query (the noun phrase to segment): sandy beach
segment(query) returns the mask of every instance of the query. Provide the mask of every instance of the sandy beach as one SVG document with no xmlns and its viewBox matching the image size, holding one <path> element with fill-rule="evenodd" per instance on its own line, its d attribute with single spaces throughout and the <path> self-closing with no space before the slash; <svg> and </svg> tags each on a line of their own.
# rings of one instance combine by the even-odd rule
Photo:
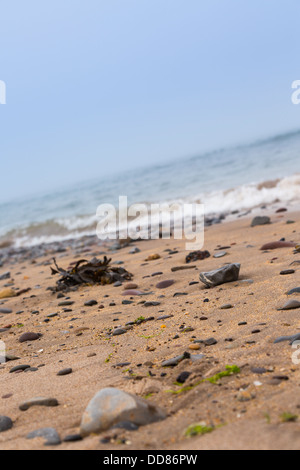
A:
<svg viewBox="0 0 300 470">
<path fill-rule="evenodd" d="M 13 421 L 13 428 L 0 434 L 0 449 L 95 449 L 99 450 L 224 449 L 298 449 L 300 445 L 300 429 L 297 416 L 300 412 L 299 388 L 300 382 L 300 366 L 292 362 L 293 349 L 288 342 L 273 344 L 276 338 L 300 333 L 299 310 L 278 311 L 290 299 L 299 299 L 299 294 L 288 297 L 286 292 L 299 286 L 298 265 L 290 265 L 299 258 L 292 247 L 261 251 L 262 244 L 279 240 L 299 242 L 300 213 L 271 211 L 271 225 L 252 227 L 249 217 L 205 228 L 205 249 L 211 253 L 209 258 L 186 264 L 185 241 L 169 240 L 139 241 L 114 252 L 98 244 L 91 246 L 56 254 L 57 263 L 64 268 L 81 258 L 90 259 L 96 255 L 101 259 L 104 253 L 112 259 L 112 263 L 123 261 L 122 266 L 133 275 L 132 281 L 145 296 L 122 296 L 126 285 L 82 286 L 60 298 L 48 289 L 56 284 L 57 276 L 51 276 L 50 264 L 53 254 L 16 263 L 4 262 L 0 274 L 10 271 L 10 278 L 0 282 L 0 294 L 5 289 L 32 289 L 26 293 L 1 301 L 0 306 L 13 312 L 0 315 L 0 340 L 6 344 L 6 354 L 19 358 L 0 365 L 0 413 Z M 100 389 L 113 387 L 142 398 L 162 408 L 167 419 L 140 427 L 134 431 L 116 428 L 73 442 L 64 442 L 66 436 L 79 434 L 82 414 L 91 399 Z M 227 263 L 241 263 L 240 280 L 209 289 L 199 280 L 199 273 L 222 267 Z M 62 442 L 59 446 L 45 447 L 43 438 L 27 439 L 29 433 L 45 427 L 55 428 Z M 36 397 L 57 399 L 59 406 L 33 406 L 22 412 L 19 407 L 22 403 Z M 189 437 L 185 435 L 187 427 L 200 422 L 210 430 L 208 434 Z M 206 380 L 225 370 L 227 366 L 238 366 L 239 372 L 215 381 Z M 174 367 L 162 367 L 162 362 L 185 353 L 192 355 Z M 20 336 L 29 332 L 41 334 L 39 340 L 19 342 Z M 162 280 L 175 280 L 174 284 L 163 290 L 155 287 Z M 113 330 L 126 325 L 130 326 L 124 335 L 112 336 Z M 26 365 L 28 370 L 11 372 L 12 367 Z M 221 258 L 214 258 L 224 247 L 227 254 Z M 145 261 L 152 254 L 161 255 L 157 260 Z M 73 369 L 68 375 L 56 375 L 67 368 Z M 84 304 L 93 299 L 98 303 L 89 307 Z M 296 272 L 286 275 L 280 273 L 291 268 Z M 134 254 L 128 253 L 135 245 L 140 251 Z M 74 302 L 69 306 L 58 306 L 63 301 Z M 172 272 L 173 267 L 193 267 Z M 178 384 L 179 375 L 187 379 Z M 141 317 L 152 320 L 136 322 Z"/>
</svg>

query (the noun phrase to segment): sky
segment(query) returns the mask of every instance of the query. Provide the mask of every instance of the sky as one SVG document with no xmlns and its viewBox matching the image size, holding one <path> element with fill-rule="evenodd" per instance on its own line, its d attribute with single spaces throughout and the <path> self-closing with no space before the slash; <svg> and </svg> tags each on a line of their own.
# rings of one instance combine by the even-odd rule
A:
<svg viewBox="0 0 300 470">
<path fill-rule="evenodd" d="M 300 128 L 300 107 L 291 103 L 292 81 L 300 80 L 299 59 L 299 26 L 300 0 L 250 0 L 115 0 L 15 0 L 0 3 L 0 79 L 6 83 L 6 105 L 0 104 L 0 161 L 1 167 L 0 202 L 52 189 L 125 170 L 197 154 L 229 145 L 239 144 Z"/>
</svg>

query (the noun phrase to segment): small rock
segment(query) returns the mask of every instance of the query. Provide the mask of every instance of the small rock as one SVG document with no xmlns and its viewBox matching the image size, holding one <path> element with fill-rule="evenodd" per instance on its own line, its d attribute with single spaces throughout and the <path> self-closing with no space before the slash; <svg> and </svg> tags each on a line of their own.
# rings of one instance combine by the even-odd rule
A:
<svg viewBox="0 0 300 470">
<path fill-rule="evenodd" d="M 166 418 L 166 413 L 151 403 L 138 397 L 114 388 L 107 388 L 99 391 L 89 403 L 82 417 L 80 428 L 80 432 L 82 436 L 86 436 L 104 431 L 119 423 L 126 421 L 130 421 L 136 425 L 141 426 L 162 420 Z"/>
<path fill-rule="evenodd" d="M 55 407 L 59 405 L 58 401 L 54 398 L 50 398 L 38 397 L 37 398 L 33 398 L 24 402 L 20 404 L 19 409 L 22 411 L 26 411 L 30 408 L 34 406 L 36 406 Z"/>
<path fill-rule="evenodd" d="M 42 335 L 43 334 L 37 333 L 27 332 L 29 333 L 25 333 L 20 336 L 19 341 L 21 343 L 29 341 L 34 341 L 39 339 Z"/>
<path fill-rule="evenodd" d="M 257 216 L 252 220 L 251 227 L 266 225 L 270 224 L 271 222 L 271 221 L 270 217 L 264 216 Z"/>
<path fill-rule="evenodd" d="M 26 438 L 29 439 L 33 439 L 38 438 L 40 437 L 45 439 L 45 446 L 55 446 L 61 444 L 61 440 L 58 433 L 57 432 L 54 428 L 43 428 L 32 432 L 28 434 Z"/>
<path fill-rule="evenodd" d="M 13 426 L 13 424 L 12 420 L 8 417 L 4 416 L 0 416 L 0 433 L 10 430 Z"/>
<path fill-rule="evenodd" d="M 73 372 L 72 368 L 67 368 L 65 369 L 64 369 L 58 372 L 57 375 L 58 376 L 64 376 L 69 375 Z"/>
<path fill-rule="evenodd" d="M 238 281 L 241 264 L 230 264 L 223 267 L 213 271 L 204 273 L 200 273 L 200 280 L 208 287 L 212 287 L 220 285 L 226 283 L 236 281 Z"/>
</svg>

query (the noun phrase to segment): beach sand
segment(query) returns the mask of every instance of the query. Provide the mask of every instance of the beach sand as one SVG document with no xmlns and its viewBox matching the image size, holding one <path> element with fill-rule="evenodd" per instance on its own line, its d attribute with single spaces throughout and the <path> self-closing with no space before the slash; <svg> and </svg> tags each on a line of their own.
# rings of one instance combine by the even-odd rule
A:
<svg viewBox="0 0 300 470">
<path fill-rule="evenodd" d="M 13 313 L 0 315 L 0 328 L 10 326 L 0 337 L 9 352 L 20 359 L 0 365 L 0 414 L 10 417 L 14 424 L 12 429 L 0 434 L 0 449 L 46 449 L 43 439 L 26 440 L 27 433 L 49 426 L 56 429 L 62 440 L 68 435 L 78 433 L 82 414 L 92 397 L 104 387 L 114 387 L 145 398 L 168 412 L 165 420 L 141 427 L 135 432 L 114 429 L 71 443 L 64 442 L 52 449 L 144 450 L 179 449 L 300 449 L 300 422 L 295 418 L 289 422 L 289 416 L 300 416 L 300 366 L 292 362 L 293 349 L 288 342 L 273 344 L 276 338 L 300 333 L 300 310 L 278 311 L 288 299 L 286 291 L 300 286 L 299 273 L 300 265 L 293 266 L 294 274 L 280 275 L 281 271 L 291 268 L 291 263 L 299 259 L 292 247 L 265 252 L 259 250 L 264 243 L 282 239 L 300 242 L 300 213 L 272 213 L 272 224 L 251 228 L 251 219 L 246 218 L 205 228 L 205 249 L 211 253 L 211 257 L 194 263 L 195 268 L 172 272 L 172 267 L 185 265 L 185 241 L 171 240 L 142 241 L 112 253 L 98 244 L 80 256 L 88 260 L 93 254 L 105 251 L 115 261 L 122 261 L 141 291 L 154 293 L 145 297 L 134 297 L 132 304 L 122 305 L 124 286 L 84 286 L 66 295 L 74 302 L 67 313 L 58 305 L 62 300 L 46 288 L 55 285 L 58 276 L 52 276 L 48 262 L 52 256 L 10 265 L 6 262 L 0 273 L 10 271 L 14 287 L 21 289 L 31 288 L 31 292 L 6 300 L 0 308 L 12 309 Z M 208 289 L 201 283 L 189 285 L 199 281 L 199 273 L 221 267 L 226 263 L 242 263 L 239 281 Z M 59 401 L 58 407 L 33 407 L 26 411 L 19 411 L 19 404 L 34 397 L 52 397 Z M 109 338 L 108 330 L 142 317 L 154 316 L 155 320 L 136 325 L 124 335 Z M 187 359 L 174 368 L 163 368 L 161 362 L 186 352 L 206 355 L 203 359 L 195 361 Z M 186 438 L 185 431 L 190 425 L 202 422 L 214 429 L 209 434 Z M 216 384 L 201 381 L 225 370 L 227 365 L 237 365 L 241 373 L 220 379 Z M 71 250 L 57 256 L 58 264 L 66 269 L 71 261 L 79 259 Z M 184 385 L 192 388 L 177 394 L 181 387 L 174 382 L 183 370 L 191 373 Z M 194 340 L 205 340 L 213 337 L 218 343 L 208 347 L 201 343 L 198 352 L 188 349 Z M 42 337 L 36 341 L 21 343 L 17 340 L 25 332 L 42 333 Z M 38 371 L 10 373 L 11 367 L 27 363 Z M 161 290 L 156 288 L 157 282 L 168 279 L 176 281 L 171 287 Z M 225 257 L 217 259 L 212 257 L 222 246 L 230 246 Z M 74 371 L 68 376 L 57 376 L 58 371 L 71 367 Z M 145 307 L 140 301 L 160 301 L 160 306 Z M 161 258 L 146 263 L 146 258 L 154 252 Z M 83 304 L 92 298 L 99 304 L 88 308 Z M 128 254 L 133 245 L 142 250 L 135 254 Z M 265 374 L 253 373 L 253 368 L 265 368 Z M 0 281 L 0 291 L 11 281 Z M 44 321 L 50 313 L 59 313 L 56 317 Z M 161 315 L 173 315 L 165 320 L 156 320 Z M 170 256 L 167 248 L 179 252 Z M 233 305 L 231 309 L 220 309 L 227 304 Z M 188 294 L 173 297 L 176 292 Z M 121 362 L 129 365 L 116 367 Z M 291 297 L 300 300 L 300 294 Z M 164 274 L 152 276 L 156 271 Z M 291 219 L 296 223 L 286 224 Z M 192 331 L 183 332 L 186 327 Z"/>
</svg>

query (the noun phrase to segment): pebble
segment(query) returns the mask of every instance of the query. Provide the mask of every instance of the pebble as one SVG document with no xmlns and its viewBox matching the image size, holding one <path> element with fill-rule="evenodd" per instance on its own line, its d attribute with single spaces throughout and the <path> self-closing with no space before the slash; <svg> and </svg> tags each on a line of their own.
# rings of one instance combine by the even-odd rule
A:
<svg viewBox="0 0 300 470">
<path fill-rule="evenodd" d="M 194 265 L 189 265 L 187 266 L 182 266 L 172 267 L 171 270 L 173 272 L 175 272 L 183 270 L 191 269 L 195 269 L 197 267 Z"/>
<path fill-rule="evenodd" d="M 117 329 L 113 331 L 112 336 L 117 336 L 122 335 L 128 332 L 127 331 L 127 330 L 121 328 L 117 328 Z"/>
<path fill-rule="evenodd" d="M 10 288 L 6 289 L 5 289 L 0 292 L 0 299 L 4 299 L 14 297 L 16 296 L 16 292 L 12 289 L 8 289 Z"/>
<path fill-rule="evenodd" d="M 144 307 L 149 307 L 158 306 L 162 303 L 154 301 L 148 301 L 150 302 L 145 302 L 144 305 Z"/>
<path fill-rule="evenodd" d="M 165 289 L 173 285 L 175 281 L 173 280 L 166 280 L 159 282 L 156 286 L 156 288 L 161 289 Z"/>
<path fill-rule="evenodd" d="M 129 283 L 124 286 L 124 290 L 132 290 L 132 289 L 134 290 L 138 288 L 138 285 L 134 283 Z"/>
<path fill-rule="evenodd" d="M 292 269 L 288 270 L 284 270 L 280 272 L 280 275 L 290 275 L 295 273 L 295 270 L 291 270 Z"/>
<path fill-rule="evenodd" d="M 294 288 L 290 290 L 287 294 L 289 296 L 295 294 L 300 294 L 300 287 L 296 288 Z"/>
<path fill-rule="evenodd" d="M 217 344 L 219 342 L 213 338 L 209 338 L 209 339 L 203 341 L 203 342 L 205 345 L 206 346 L 212 346 Z"/>
<path fill-rule="evenodd" d="M 20 371 L 25 371 L 25 370 L 30 368 L 32 366 L 28 365 L 19 365 L 14 367 L 8 372 L 12 373 Z"/>
<path fill-rule="evenodd" d="M 29 341 L 34 341 L 39 339 L 42 335 L 43 334 L 37 333 L 27 332 L 29 333 L 25 333 L 20 336 L 19 341 L 21 343 Z"/>
<path fill-rule="evenodd" d="M 225 310 L 234 308 L 233 305 L 229 304 L 226 304 L 220 307 L 221 310 Z"/>
<path fill-rule="evenodd" d="M 0 314 L 11 314 L 12 312 L 12 310 L 10 309 L 0 308 Z"/>
<path fill-rule="evenodd" d="M 181 362 L 186 359 L 187 359 L 191 358 L 190 353 L 186 352 L 185 353 L 181 355 L 168 360 L 162 362 L 162 367 L 174 367 L 178 365 Z"/>
<path fill-rule="evenodd" d="M 54 446 L 59 445 L 61 444 L 61 440 L 59 435 L 55 429 L 53 428 L 43 428 L 32 432 L 28 434 L 26 438 L 29 439 L 33 439 L 38 438 L 40 437 L 45 439 L 45 441 L 44 445 L 47 446 Z"/>
<path fill-rule="evenodd" d="M 138 426 L 142 426 L 165 419 L 167 414 L 162 410 L 147 400 L 144 400 L 134 395 L 129 394 L 116 388 L 106 388 L 99 391 L 91 400 L 83 414 L 80 427 L 80 434 L 84 437 L 92 434 L 96 434 L 106 430 L 117 424 L 128 420 Z"/>
<path fill-rule="evenodd" d="M 257 216 L 252 220 L 251 227 L 266 225 L 270 224 L 271 222 L 271 221 L 270 217 L 266 216 Z"/>
<path fill-rule="evenodd" d="M 296 309 L 300 308 L 300 301 L 296 300 L 291 300 L 287 302 L 283 307 L 278 309 L 280 311 L 282 311 Z"/>
<path fill-rule="evenodd" d="M 9 417 L 3 416 L 0 415 L 0 433 L 10 430 L 13 426 L 13 422 L 12 421 Z"/>
<path fill-rule="evenodd" d="M 200 280 L 208 287 L 214 287 L 226 283 L 236 281 L 238 281 L 241 264 L 230 264 L 210 272 L 204 272 L 200 273 Z"/>
<path fill-rule="evenodd" d="M 227 255 L 228 253 L 225 251 L 217 253 L 214 255 L 214 258 L 219 259 L 217 258 L 221 258 Z"/>
<path fill-rule="evenodd" d="M 292 242 L 278 241 L 276 242 L 271 242 L 264 245 L 261 248 L 262 251 L 272 250 L 281 248 L 294 247 L 296 246 L 296 244 Z"/>
<path fill-rule="evenodd" d="M 58 401 L 54 398 L 50 398 L 38 397 L 37 398 L 33 398 L 24 402 L 19 405 L 19 409 L 22 411 L 26 411 L 30 408 L 34 406 L 36 406 L 55 407 L 59 405 Z"/>
<path fill-rule="evenodd" d="M 86 302 L 85 301 L 84 306 L 91 307 L 96 305 L 99 303 L 95 300 L 90 300 Z"/>
<path fill-rule="evenodd" d="M 183 371 L 185 372 L 179 373 L 181 374 L 177 377 L 176 382 L 181 383 L 181 384 L 185 383 L 188 378 L 190 377 L 191 373 L 192 372 Z"/>
<path fill-rule="evenodd" d="M 124 296 L 138 296 L 143 294 L 142 292 L 138 290 L 130 289 L 131 290 L 126 290 L 121 294 Z"/>
<path fill-rule="evenodd" d="M 274 344 L 277 344 L 282 342 L 289 341 L 291 346 L 295 341 L 299 341 L 300 339 L 300 333 L 298 333 L 298 334 L 290 336 L 285 336 L 277 338 L 274 342 Z"/>
<path fill-rule="evenodd" d="M 146 259 L 145 261 L 151 261 L 156 260 L 161 258 L 162 257 L 158 254 L 151 254 L 153 255 L 149 255 Z"/>
<path fill-rule="evenodd" d="M 0 281 L 8 279 L 11 277 L 11 273 L 10 272 L 6 272 L 1 275 L 0 276 Z"/>
<path fill-rule="evenodd" d="M 58 372 L 57 375 L 58 376 L 64 376 L 69 375 L 73 372 L 72 368 L 67 368 L 65 369 L 64 369 Z"/>
</svg>

